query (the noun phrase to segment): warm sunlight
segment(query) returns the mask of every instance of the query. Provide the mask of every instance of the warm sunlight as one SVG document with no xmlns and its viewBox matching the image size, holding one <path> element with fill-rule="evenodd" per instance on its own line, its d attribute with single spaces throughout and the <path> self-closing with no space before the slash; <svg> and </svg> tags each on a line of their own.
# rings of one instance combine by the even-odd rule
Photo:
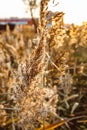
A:
<svg viewBox="0 0 87 130">
<path fill-rule="evenodd" d="M 55 4 L 56 2 L 60 2 L 59 3 L 57 6 L 53 7 L 51 2 L 49 5 L 49 9 L 53 10 L 51 11 L 57 11 L 55 10 L 62 11 L 65 13 L 64 19 L 65 23 L 71 23 L 80 24 L 84 21 L 87 21 L 87 14 L 86 16 L 87 9 L 86 4 L 87 6 L 87 0 L 64 0 L 58 1 L 60 0 L 55 0 Z M 16 17 L 30 17 L 29 11 L 27 14 L 26 12 L 26 8 L 22 0 L 0 0 L 0 18 Z M 37 15 L 39 14 L 37 10 L 35 14 L 33 15 L 36 16 L 34 15 L 39 16 Z M 54 0 L 50 0 L 52 1 Z"/>
<path fill-rule="evenodd" d="M 0 18 L 4 18 L 15 17 L 24 17 L 25 16 L 25 12 L 24 3 L 23 4 L 22 0 L 0 0 Z"/>
<path fill-rule="evenodd" d="M 87 14 L 87 0 L 0 0 L 0 130 L 59 130 L 87 130 Z"/>
</svg>

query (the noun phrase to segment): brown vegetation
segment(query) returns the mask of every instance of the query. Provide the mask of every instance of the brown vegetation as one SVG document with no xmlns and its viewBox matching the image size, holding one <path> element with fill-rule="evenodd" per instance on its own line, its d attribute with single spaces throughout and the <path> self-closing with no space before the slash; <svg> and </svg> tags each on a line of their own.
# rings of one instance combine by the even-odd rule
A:
<svg viewBox="0 0 87 130">
<path fill-rule="evenodd" d="M 48 130 L 53 129 L 58 127 L 59 130 L 65 130 L 69 129 L 74 130 L 72 129 L 78 130 L 82 129 L 86 130 L 87 126 L 87 102 L 86 104 L 87 98 L 87 58 L 87 38 L 86 33 L 87 25 L 78 26 L 70 25 L 68 29 L 63 22 L 63 17 L 64 13 L 62 12 L 54 14 L 48 21 L 47 16 L 50 15 L 47 7 L 49 0 L 45 0 L 45 2 L 42 0 L 41 3 L 41 8 L 39 25 L 38 29 L 37 34 L 33 31 L 33 27 L 24 28 L 22 32 L 18 32 L 16 29 L 12 32 L 8 29 L 0 35 L 0 127 L 3 129 L 13 130 L 18 129 L 29 130 L 27 129 L 36 130 L 34 129 L 43 130 Z M 47 27 L 51 20 L 51 24 L 52 23 L 50 27 Z"/>
</svg>

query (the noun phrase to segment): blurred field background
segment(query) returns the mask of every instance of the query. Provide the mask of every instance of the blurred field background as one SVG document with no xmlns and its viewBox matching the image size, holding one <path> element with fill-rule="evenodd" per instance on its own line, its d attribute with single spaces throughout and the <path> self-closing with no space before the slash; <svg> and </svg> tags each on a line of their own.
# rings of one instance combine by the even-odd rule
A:
<svg viewBox="0 0 87 130">
<path fill-rule="evenodd" d="M 0 129 L 5 130 L 52 130 L 56 129 L 61 130 L 87 130 L 87 32 L 86 34 L 87 28 L 87 24 L 85 21 L 81 26 L 72 24 L 64 24 L 63 20 L 64 14 L 63 12 L 59 12 L 53 13 L 47 10 L 46 6 L 47 7 L 49 0 L 42 0 L 40 6 L 41 10 L 40 11 L 40 19 L 37 23 L 37 28 L 33 25 L 31 26 L 27 25 L 23 25 L 20 32 L 17 26 L 15 28 L 12 32 L 7 25 L 6 30 L 0 33 Z"/>
</svg>

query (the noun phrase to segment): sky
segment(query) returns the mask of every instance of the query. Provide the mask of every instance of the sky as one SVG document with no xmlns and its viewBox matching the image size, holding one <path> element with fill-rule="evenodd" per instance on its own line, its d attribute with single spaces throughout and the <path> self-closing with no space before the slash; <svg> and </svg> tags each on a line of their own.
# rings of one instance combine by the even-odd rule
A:
<svg viewBox="0 0 87 130">
<path fill-rule="evenodd" d="M 87 0 L 55 0 L 55 3 L 59 2 L 60 3 L 56 6 L 54 8 L 52 2 L 49 3 L 49 10 L 56 11 L 63 11 L 65 13 L 64 18 L 64 22 L 67 23 L 82 24 L 83 20 L 85 22 L 87 22 L 87 14 L 86 16 L 87 8 Z M 30 15 L 28 11 L 26 14 L 26 7 L 23 2 L 22 0 L 0 0 L 0 18 L 18 17 L 20 18 L 25 17 L 30 17 Z M 34 16 L 38 16 L 39 14 L 39 9 L 36 10 L 38 11 L 34 11 Z"/>
</svg>

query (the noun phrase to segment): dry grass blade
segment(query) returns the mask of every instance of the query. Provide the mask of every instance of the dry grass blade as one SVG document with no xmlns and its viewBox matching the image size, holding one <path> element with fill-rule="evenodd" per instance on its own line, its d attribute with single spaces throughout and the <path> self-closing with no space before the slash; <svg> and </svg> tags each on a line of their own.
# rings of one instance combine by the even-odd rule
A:
<svg viewBox="0 0 87 130">
<path fill-rule="evenodd" d="M 54 130 L 54 129 L 59 127 L 63 125 L 66 121 L 64 120 L 62 121 L 60 121 L 54 124 L 49 124 L 51 125 L 44 126 L 40 128 L 34 130 L 44 130 L 42 129 L 47 130 Z"/>
</svg>

